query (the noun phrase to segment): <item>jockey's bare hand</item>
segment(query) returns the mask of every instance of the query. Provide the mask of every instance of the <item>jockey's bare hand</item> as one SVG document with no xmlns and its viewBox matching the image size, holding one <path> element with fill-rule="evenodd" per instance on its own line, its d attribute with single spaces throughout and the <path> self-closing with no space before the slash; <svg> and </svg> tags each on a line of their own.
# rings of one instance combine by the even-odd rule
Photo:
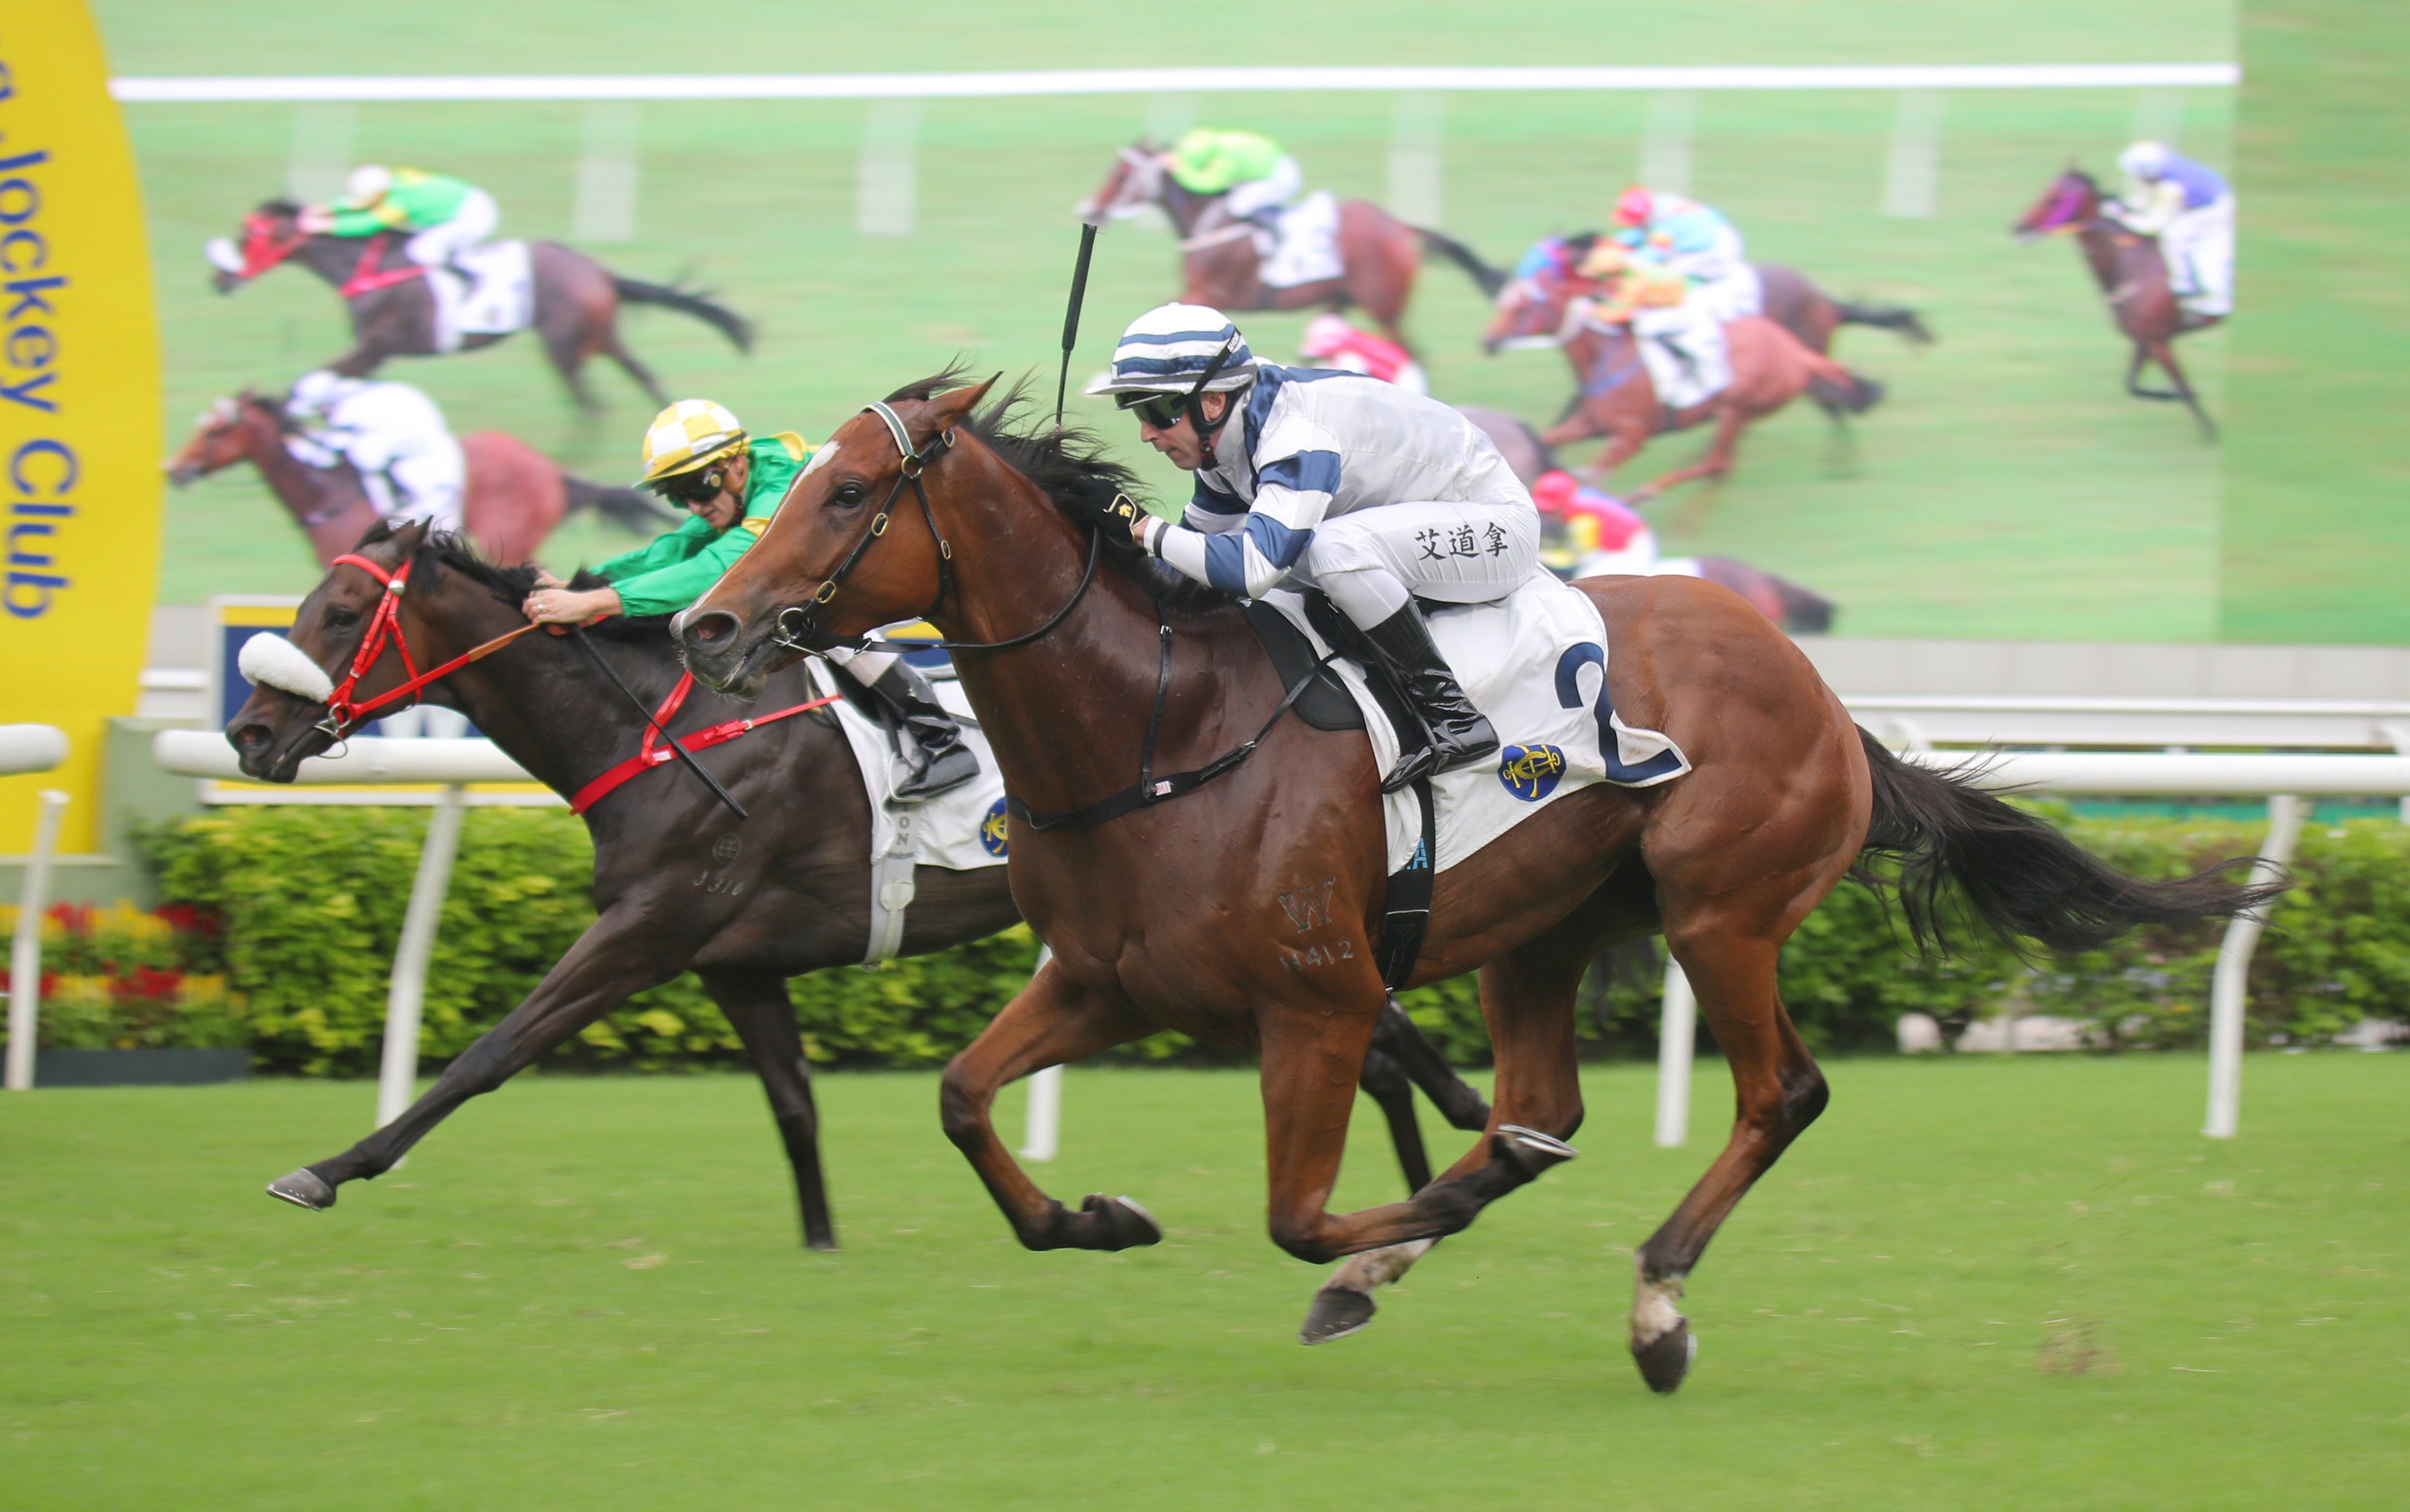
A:
<svg viewBox="0 0 2410 1512">
<path fill-rule="evenodd" d="M 532 623 L 586 626 L 621 612 L 621 601 L 616 590 L 607 586 L 583 592 L 550 586 L 541 587 L 528 597 L 522 606 L 526 617 Z"/>
<path fill-rule="evenodd" d="M 568 586 L 565 582 L 539 565 L 534 569 L 534 583 L 537 588 L 562 588 Z"/>
<path fill-rule="evenodd" d="M 296 216 L 296 228 L 306 234 L 322 234 L 331 230 L 334 221 L 333 212 L 322 207 L 308 206 L 302 208 Z"/>
</svg>

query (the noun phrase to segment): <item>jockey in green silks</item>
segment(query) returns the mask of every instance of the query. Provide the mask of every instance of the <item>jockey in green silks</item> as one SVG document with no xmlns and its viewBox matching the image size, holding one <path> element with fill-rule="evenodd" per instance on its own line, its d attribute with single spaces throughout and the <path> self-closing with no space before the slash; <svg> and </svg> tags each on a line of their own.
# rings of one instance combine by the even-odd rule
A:
<svg viewBox="0 0 2410 1512">
<path fill-rule="evenodd" d="M 1177 183 L 1195 194 L 1223 194 L 1225 212 L 1234 220 L 1253 222 L 1276 234 L 1281 209 L 1302 187 L 1301 170 L 1295 158 L 1271 138 L 1245 131 L 1198 127 L 1185 133 L 1163 157 L 1164 166 Z"/>
<path fill-rule="evenodd" d="M 758 538 L 815 450 L 792 432 L 750 439 L 731 411 L 710 400 L 678 400 L 655 419 L 644 440 L 645 486 L 685 507 L 692 517 L 646 546 L 613 557 L 592 570 L 604 585 L 580 591 L 540 570 L 537 588 L 524 600 L 523 612 L 535 624 L 587 625 L 613 614 L 653 616 L 679 612 L 700 598 Z M 962 742 L 960 727 L 937 700 L 927 680 L 893 651 L 834 648 L 823 655 L 852 682 L 872 696 L 919 752 L 912 770 L 895 787 L 895 798 L 909 800 L 935 796 L 977 775 L 977 757 Z"/>
<path fill-rule="evenodd" d="M 297 221 L 301 231 L 361 238 L 387 232 L 407 235 L 404 252 L 409 261 L 423 266 L 447 266 L 494 232 L 499 223 L 499 209 L 489 193 L 462 180 L 411 167 L 391 168 L 364 164 L 349 175 L 346 200 L 332 207 L 307 207 Z"/>
</svg>

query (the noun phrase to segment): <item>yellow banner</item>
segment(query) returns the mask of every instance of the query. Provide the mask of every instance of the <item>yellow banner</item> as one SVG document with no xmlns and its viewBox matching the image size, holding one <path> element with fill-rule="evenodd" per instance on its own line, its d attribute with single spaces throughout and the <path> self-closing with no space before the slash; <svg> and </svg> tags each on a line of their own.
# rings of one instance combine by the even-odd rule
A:
<svg viewBox="0 0 2410 1512">
<path fill-rule="evenodd" d="M 5 511 L 5 580 L 0 582 L 0 723 L 39 722 L 64 728 L 73 745 L 68 764 L 57 772 L 0 778 L 0 854 L 29 848 L 36 791 L 53 785 L 72 794 L 59 847 L 68 853 L 92 850 L 105 719 L 135 712 L 155 589 L 161 525 L 160 361 L 137 173 L 94 22 L 82 0 L 12 0 L 0 33 L 0 511 Z"/>
</svg>

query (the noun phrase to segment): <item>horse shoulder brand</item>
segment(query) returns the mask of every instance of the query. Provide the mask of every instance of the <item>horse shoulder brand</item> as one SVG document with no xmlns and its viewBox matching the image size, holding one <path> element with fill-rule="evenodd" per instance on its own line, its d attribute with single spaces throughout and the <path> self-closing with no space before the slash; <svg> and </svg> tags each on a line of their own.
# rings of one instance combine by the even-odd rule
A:
<svg viewBox="0 0 2410 1512">
<path fill-rule="evenodd" d="M 1330 903 L 1336 880 L 1333 875 L 1309 886 L 1278 895 L 1278 900 L 1297 932 L 1303 933 L 1330 923 Z"/>
</svg>

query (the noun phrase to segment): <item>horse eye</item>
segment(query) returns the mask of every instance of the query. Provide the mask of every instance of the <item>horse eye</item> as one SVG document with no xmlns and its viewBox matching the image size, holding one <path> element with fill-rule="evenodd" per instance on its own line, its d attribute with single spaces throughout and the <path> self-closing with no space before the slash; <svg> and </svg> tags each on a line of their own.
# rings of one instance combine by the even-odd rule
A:
<svg viewBox="0 0 2410 1512">
<path fill-rule="evenodd" d="M 851 505 L 861 503 L 865 497 L 865 492 L 860 483 L 849 482 L 839 486 L 833 495 L 833 501 L 842 505 Z"/>
<path fill-rule="evenodd" d="M 345 629 L 358 623 L 359 615 L 356 610 L 338 606 L 330 606 L 325 611 L 324 619 L 326 626 L 331 629 Z"/>
</svg>

